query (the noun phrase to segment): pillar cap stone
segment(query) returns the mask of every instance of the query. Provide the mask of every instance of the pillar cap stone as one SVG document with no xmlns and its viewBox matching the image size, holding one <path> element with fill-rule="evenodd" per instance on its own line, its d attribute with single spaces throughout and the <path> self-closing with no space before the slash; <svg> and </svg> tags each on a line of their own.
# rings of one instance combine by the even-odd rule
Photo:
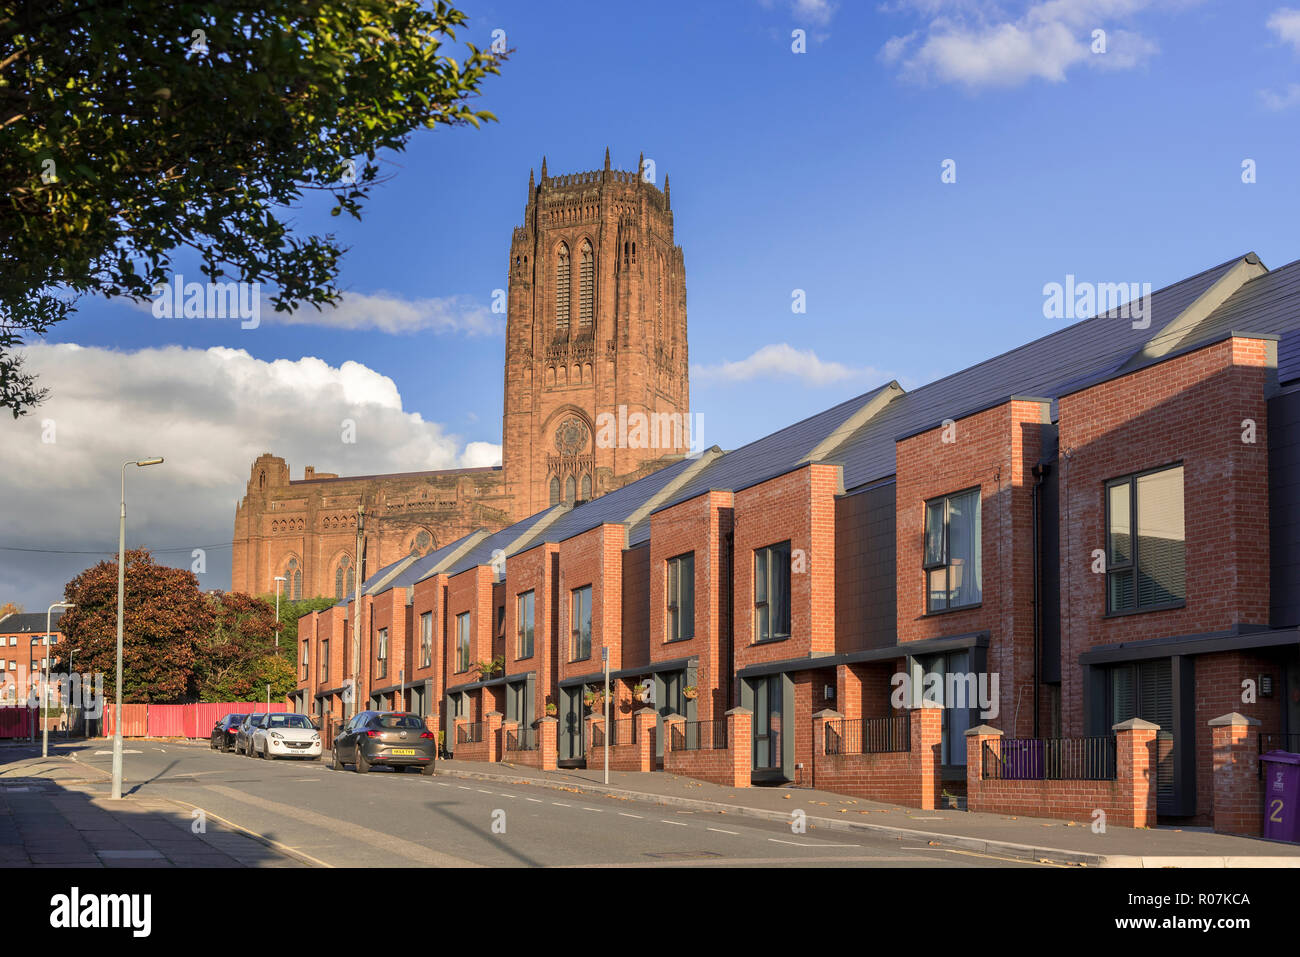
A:
<svg viewBox="0 0 1300 957">
<path fill-rule="evenodd" d="M 685 717 L 676 713 L 671 713 L 663 716 L 662 720 L 666 723 L 672 721 L 686 721 Z"/>
<path fill-rule="evenodd" d="M 487 712 L 485 715 L 486 718 L 497 717 L 504 717 L 501 712 L 495 711 Z"/>
<path fill-rule="evenodd" d="M 1159 731 L 1161 725 L 1135 717 L 1112 726 L 1111 731 L 1146 730 L 1152 730 Z"/>
<path fill-rule="evenodd" d="M 544 716 L 538 720 L 543 723 L 557 723 L 557 718 L 550 716 Z"/>
<path fill-rule="evenodd" d="M 1238 727 L 1243 727 L 1258 726 L 1262 723 L 1258 720 L 1244 715 L 1238 712 L 1233 712 L 1210 720 L 1207 724 L 1211 727 L 1229 726 Z"/>
<path fill-rule="evenodd" d="M 975 727 L 968 729 L 965 733 L 966 736 L 1003 736 L 1004 732 L 984 723 Z"/>
<path fill-rule="evenodd" d="M 726 712 L 727 715 L 752 715 L 752 710 L 738 706 L 731 709 Z"/>
<path fill-rule="evenodd" d="M 819 718 L 827 719 L 832 718 L 841 718 L 842 714 L 832 709 L 823 709 L 823 710 L 813 715 L 814 719 Z"/>
</svg>

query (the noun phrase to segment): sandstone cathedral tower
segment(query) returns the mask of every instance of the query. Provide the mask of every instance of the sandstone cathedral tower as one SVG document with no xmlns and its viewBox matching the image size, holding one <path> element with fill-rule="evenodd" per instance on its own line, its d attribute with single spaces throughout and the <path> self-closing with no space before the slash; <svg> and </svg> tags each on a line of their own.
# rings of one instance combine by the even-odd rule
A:
<svg viewBox="0 0 1300 957">
<path fill-rule="evenodd" d="M 281 593 L 290 598 L 350 595 L 359 569 L 355 543 L 358 506 L 364 506 L 366 574 L 413 552 L 426 553 L 479 528 L 495 530 L 556 503 L 578 503 L 622 486 L 686 454 L 690 443 L 686 294 L 683 252 L 675 243 L 668 177 L 660 191 L 641 158 L 636 172 L 611 169 L 608 150 L 602 170 L 549 177 L 545 158 L 538 181 L 531 170 L 523 225 L 514 229 L 510 247 L 504 377 L 503 464 L 499 467 L 344 477 L 306 467 L 302 479 L 292 480 L 285 459 L 266 452 L 253 463 L 244 498 L 236 508 L 231 589 L 259 594 L 274 592 L 276 575 L 287 579 Z M 639 419 L 665 424 L 640 433 L 626 425 Z M 668 423 L 686 423 L 685 430 L 669 429 Z"/>
</svg>

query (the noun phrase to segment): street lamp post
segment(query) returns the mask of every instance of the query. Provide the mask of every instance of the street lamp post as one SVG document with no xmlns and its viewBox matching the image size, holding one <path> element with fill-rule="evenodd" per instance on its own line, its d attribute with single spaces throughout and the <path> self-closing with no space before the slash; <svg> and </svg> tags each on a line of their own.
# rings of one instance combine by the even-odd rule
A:
<svg viewBox="0 0 1300 957">
<path fill-rule="evenodd" d="M 75 653 L 81 652 L 81 648 L 69 649 L 69 685 L 71 688 L 71 678 L 74 673 L 73 662 Z M 70 739 L 72 726 L 74 721 L 74 717 L 70 715 L 65 732 L 65 738 Z M 78 681 L 78 690 L 81 686 L 80 681 Z"/>
<path fill-rule="evenodd" d="M 286 582 L 287 578 L 284 576 L 275 576 L 276 588 L 276 618 L 277 622 L 275 642 L 276 649 L 279 647 L 281 626 L 280 621 L 280 593 L 281 583 Z"/>
<path fill-rule="evenodd" d="M 164 461 L 162 457 L 154 457 L 142 460 L 125 462 L 122 466 L 121 477 L 117 613 L 116 632 L 116 675 L 111 798 L 116 800 L 122 797 L 122 757 L 123 747 L 122 724 L 123 640 L 125 565 L 125 525 L 126 517 L 125 494 L 125 469 L 132 464 L 141 467 L 160 464 Z"/>
<path fill-rule="evenodd" d="M 48 757 L 48 717 L 46 713 L 48 708 L 49 686 L 49 667 L 51 662 L 50 641 L 52 636 L 51 625 L 52 610 L 57 607 L 66 609 L 76 607 L 74 603 L 64 602 L 51 604 L 47 610 L 46 653 L 43 660 L 43 697 L 41 709 L 42 719 L 42 757 Z"/>
</svg>

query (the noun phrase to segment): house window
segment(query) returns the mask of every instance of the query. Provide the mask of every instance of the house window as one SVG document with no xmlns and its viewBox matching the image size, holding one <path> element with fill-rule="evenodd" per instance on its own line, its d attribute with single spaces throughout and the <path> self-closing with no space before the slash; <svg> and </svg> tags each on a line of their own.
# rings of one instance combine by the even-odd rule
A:
<svg viewBox="0 0 1300 957">
<path fill-rule="evenodd" d="M 305 639 L 301 644 L 301 650 L 300 665 L 301 675 L 303 679 L 309 678 L 309 643 Z"/>
<path fill-rule="evenodd" d="M 377 665 L 376 674 L 377 678 L 383 678 L 387 676 L 388 653 L 388 630 L 385 628 L 381 628 L 378 633 L 377 652 Z"/>
<path fill-rule="evenodd" d="M 1183 467 L 1175 466 L 1156 471 L 1132 475 L 1106 484 L 1107 542 L 1107 612 L 1121 612 L 1177 606 L 1185 602 L 1185 544 Z"/>
<path fill-rule="evenodd" d="M 592 247 L 588 241 L 584 240 L 580 250 L 579 295 L 579 323 L 580 329 L 589 329 L 593 320 L 594 298 L 594 259 Z"/>
<path fill-rule="evenodd" d="M 790 542 L 782 543 L 755 550 L 754 607 L 754 641 L 759 642 L 789 638 L 791 628 L 790 605 Z"/>
<path fill-rule="evenodd" d="M 534 592 L 530 590 L 517 596 L 517 648 L 516 657 L 520 659 L 531 658 L 534 652 Z"/>
<path fill-rule="evenodd" d="M 672 558 L 667 561 L 667 640 L 672 641 L 688 639 L 694 637 L 694 552 Z"/>
<path fill-rule="evenodd" d="M 426 612 L 421 615 L 420 622 L 421 667 L 430 667 L 432 663 L 432 612 Z"/>
<path fill-rule="evenodd" d="M 321 656 L 320 657 L 320 679 L 323 684 L 329 680 L 329 639 L 323 639 L 320 643 Z"/>
<path fill-rule="evenodd" d="M 465 612 L 456 616 L 456 673 L 468 672 L 470 665 L 470 612 Z"/>
<path fill-rule="evenodd" d="M 591 658 L 592 623 L 592 609 L 591 605 L 592 589 L 590 585 L 572 591 L 571 642 L 571 660 L 576 661 Z"/>
<path fill-rule="evenodd" d="M 927 596 L 927 612 L 934 612 L 976 605 L 982 601 L 982 581 L 980 499 L 980 488 L 928 501 L 925 506 L 924 568 Z"/>
<path fill-rule="evenodd" d="M 570 254 L 567 245 L 561 244 L 558 251 L 558 258 L 556 270 L 556 285 L 555 302 L 556 328 L 558 333 L 567 333 L 569 327 L 570 309 Z"/>
</svg>

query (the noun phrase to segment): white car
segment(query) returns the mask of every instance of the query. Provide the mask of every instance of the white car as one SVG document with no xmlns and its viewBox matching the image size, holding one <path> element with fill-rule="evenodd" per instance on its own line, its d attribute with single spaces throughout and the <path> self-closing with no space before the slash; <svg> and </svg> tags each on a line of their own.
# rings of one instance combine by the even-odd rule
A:
<svg viewBox="0 0 1300 957">
<path fill-rule="evenodd" d="M 322 753 L 322 742 L 319 732 L 307 715 L 291 713 L 270 713 L 262 716 L 262 720 L 253 729 L 249 750 L 249 756 L 270 759 L 289 757 L 319 759 Z"/>
</svg>

